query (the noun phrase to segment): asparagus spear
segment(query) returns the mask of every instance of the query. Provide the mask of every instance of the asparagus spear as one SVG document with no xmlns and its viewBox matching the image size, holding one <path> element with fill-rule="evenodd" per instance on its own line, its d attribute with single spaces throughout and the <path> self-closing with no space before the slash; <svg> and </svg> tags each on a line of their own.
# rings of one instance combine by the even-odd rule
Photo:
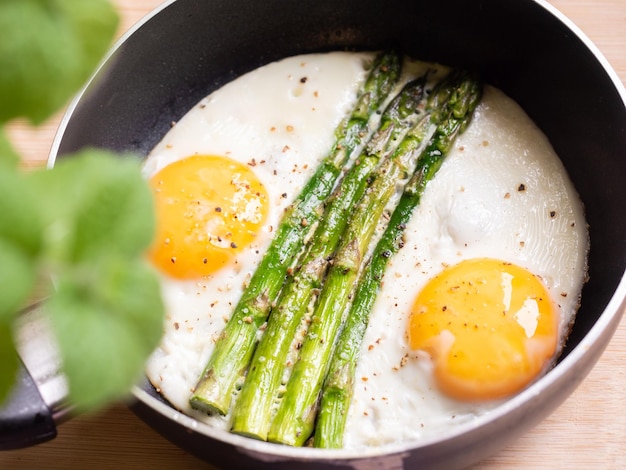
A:
<svg viewBox="0 0 626 470">
<path fill-rule="evenodd" d="M 406 174 L 410 163 L 410 156 L 419 149 L 422 162 L 416 170 L 429 179 L 441 163 L 445 146 L 440 145 L 444 135 L 456 135 L 456 123 L 458 110 L 446 107 L 449 98 L 472 91 L 475 87 L 459 86 L 459 76 L 454 73 L 450 80 L 445 80 L 445 85 L 437 87 L 429 100 L 429 107 L 434 111 L 428 125 L 419 125 L 407 137 L 387 164 L 385 169 L 363 198 L 347 229 L 347 235 L 340 246 L 323 288 L 297 362 L 294 367 L 280 406 L 271 427 L 268 440 L 291 445 L 302 445 L 312 433 L 318 405 L 318 397 L 329 368 L 329 363 L 334 347 L 336 336 L 341 326 L 344 312 L 350 301 L 353 288 L 360 270 L 362 257 L 368 246 L 378 221 L 396 188 L 397 181 Z M 427 130 L 431 130 L 436 124 L 436 138 L 422 151 L 424 137 Z"/>
<path fill-rule="evenodd" d="M 334 448 L 342 448 L 344 431 L 349 406 L 352 398 L 354 378 L 358 356 L 368 322 L 370 312 L 378 293 L 388 261 L 403 245 L 403 232 L 415 209 L 419 204 L 427 182 L 431 180 L 449 151 L 456 136 L 462 132 L 471 120 L 472 113 L 481 95 L 479 82 L 473 80 L 465 80 L 449 98 L 448 107 L 451 116 L 446 126 L 439 127 L 419 161 L 416 170 L 404 189 L 403 194 L 391 217 L 387 228 L 376 246 L 359 282 L 353 301 L 333 355 L 321 398 L 321 402 L 316 424 L 314 443 L 315 447 Z"/>
<path fill-rule="evenodd" d="M 286 391 L 270 428 L 268 440 L 293 445 L 301 445 L 311 431 L 315 414 L 315 402 L 325 374 L 327 360 L 339 326 L 341 317 L 360 266 L 360 258 L 366 249 L 387 202 L 395 191 L 397 182 L 405 175 L 414 150 L 421 144 L 428 125 L 424 126 L 429 120 L 425 119 L 414 127 L 391 157 L 385 160 L 377 173 L 376 178 L 359 203 L 345 231 L 326 278 L 297 361 L 287 384 Z"/>
<path fill-rule="evenodd" d="M 252 356 L 258 330 L 265 322 L 272 304 L 276 300 L 284 281 L 286 273 L 302 252 L 303 240 L 319 217 L 320 208 L 334 187 L 343 167 L 352 157 L 353 152 L 360 146 L 363 139 L 370 132 L 369 119 L 385 100 L 397 81 L 401 65 L 399 54 L 387 51 L 377 57 L 365 83 L 363 91 L 351 116 L 340 124 L 335 133 L 335 143 L 329 154 L 321 163 L 314 174 L 285 214 L 277 230 L 275 237 L 256 270 L 222 333 L 190 399 L 190 405 L 196 409 L 223 414 L 228 413 L 232 395 Z"/>
<path fill-rule="evenodd" d="M 391 154 L 405 135 L 423 117 L 424 109 L 421 105 L 426 80 L 426 75 L 406 85 L 392 101 L 383 114 L 379 128 L 362 155 L 338 185 L 319 225 L 311 239 L 308 251 L 299 268 L 283 289 L 276 306 L 272 310 L 267 326 L 256 349 L 233 412 L 233 432 L 265 440 L 269 429 L 273 405 L 277 397 L 294 337 L 305 316 L 311 300 L 322 283 L 330 258 L 338 244 L 354 204 L 359 200 L 366 188 L 369 175 L 381 159 Z"/>
</svg>

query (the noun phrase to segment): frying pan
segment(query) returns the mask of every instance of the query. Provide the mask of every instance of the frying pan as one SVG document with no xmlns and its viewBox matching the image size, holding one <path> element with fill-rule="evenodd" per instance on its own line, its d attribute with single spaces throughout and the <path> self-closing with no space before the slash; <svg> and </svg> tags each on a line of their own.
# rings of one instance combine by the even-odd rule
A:
<svg viewBox="0 0 626 470">
<path fill-rule="evenodd" d="M 585 205 L 591 240 L 590 280 L 584 288 L 582 305 L 564 352 L 554 370 L 486 417 L 443 437 L 418 444 L 404 443 L 357 452 L 338 450 L 299 449 L 264 443 L 212 429 L 177 412 L 146 381 L 133 389 L 136 400 L 131 409 L 174 443 L 208 461 L 223 467 L 312 468 L 455 468 L 468 465 L 491 455 L 543 419 L 570 395 L 594 365 L 613 334 L 626 304 L 626 283 L 623 278 L 626 266 L 626 225 L 621 204 L 626 198 L 626 93 L 613 72 L 585 38 L 543 0 L 405 0 L 288 1 L 210 0 L 181 0 L 165 3 L 120 43 L 69 110 L 62 123 L 51 154 L 51 163 L 87 146 L 146 155 L 175 122 L 201 98 L 232 79 L 263 64 L 294 54 L 340 49 L 378 49 L 394 45 L 415 58 L 478 70 L 486 80 L 514 98 L 552 141 Z M 36 410 L 45 419 L 46 409 Z"/>
</svg>

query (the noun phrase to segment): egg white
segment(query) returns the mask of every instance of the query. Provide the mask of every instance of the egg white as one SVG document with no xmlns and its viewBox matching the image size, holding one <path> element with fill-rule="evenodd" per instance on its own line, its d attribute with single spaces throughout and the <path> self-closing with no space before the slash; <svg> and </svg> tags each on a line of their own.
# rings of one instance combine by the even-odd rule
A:
<svg viewBox="0 0 626 470">
<path fill-rule="evenodd" d="M 425 283 L 447 266 L 468 258 L 493 257 L 516 263 L 541 277 L 555 302 L 560 305 L 560 334 L 563 342 L 576 314 L 585 277 L 588 237 L 582 204 L 564 168 L 547 139 L 517 104 L 497 89 L 486 85 L 484 95 L 470 125 L 459 138 L 434 179 L 429 183 L 405 233 L 405 245 L 389 263 L 381 292 L 375 304 L 361 350 L 356 376 L 355 394 L 349 415 L 344 444 L 348 448 L 381 445 L 387 443 L 431 437 L 448 431 L 453 426 L 473 419 L 498 406 L 499 401 L 480 404 L 459 402 L 442 396 L 432 380 L 432 364 L 427 354 L 410 351 L 405 333 L 413 300 Z"/>
<path fill-rule="evenodd" d="M 355 448 L 430 437 L 489 411 L 499 403 L 485 405 L 465 404 L 443 397 L 432 382 L 429 357 L 408 349 L 405 332 L 412 301 L 422 286 L 445 266 L 476 256 L 490 256 L 514 262 L 541 276 L 561 309 L 561 330 L 563 339 L 575 314 L 586 270 L 587 234 L 582 206 L 564 168 L 544 135 L 514 102 L 493 87 L 488 87 L 469 127 L 457 142 L 433 181 L 429 185 L 406 230 L 405 245 L 391 261 L 363 343 L 357 371 L 355 393 L 348 419 L 344 447 Z M 208 416 L 190 409 L 188 399 L 243 288 L 267 246 L 285 208 L 299 192 L 332 144 L 334 129 L 353 104 L 366 73 L 364 67 L 373 54 L 336 52 L 287 58 L 244 75 L 205 98 L 178 122 L 149 155 L 144 171 L 147 178 L 172 161 L 194 154 L 218 154 L 249 164 L 268 191 L 271 206 L 266 224 L 252 246 L 240 253 L 234 263 L 209 278 L 194 282 L 180 282 L 162 276 L 162 289 L 167 311 L 163 341 L 147 363 L 147 375 L 156 388 L 178 409 L 212 425 L 228 429 L 228 418 Z M 415 61 L 406 61 L 402 83 L 434 66 Z M 446 69 L 437 65 L 434 77 Z"/>
</svg>

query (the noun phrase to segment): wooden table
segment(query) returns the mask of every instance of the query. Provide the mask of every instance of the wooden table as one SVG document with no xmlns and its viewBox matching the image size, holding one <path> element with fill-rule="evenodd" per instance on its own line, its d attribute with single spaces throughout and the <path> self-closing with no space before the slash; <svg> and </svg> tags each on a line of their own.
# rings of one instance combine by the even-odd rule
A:
<svg viewBox="0 0 626 470">
<path fill-rule="evenodd" d="M 607 469 L 626 468 L 626 323 L 625 319 L 598 364 L 579 388 L 558 410 L 536 428 L 495 456 L 475 466 L 476 469 L 536 469 L 549 468 L 586 469 L 590 468 Z M 76 418 L 60 426 L 58 438 L 34 448 L 0 453 L 0 466 L 1 470 L 40 468 L 53 469 L 116 468 L 153 470 L 175 468 L 191 469 L 212 468 L 168 442 L 141 421 L 120 403 L 94 416 Z M 550 0 L 552 4 L 572 20 L 599 48 L 622 80 L 626 84 L 626 0 Z M 39 166 L 45 162 L 60 115 L 34 130 L 21 122 L 10 126 L 9 133 L 29 166 Z M 123 16 L 119 34 L 128 29 L 146 13 L 161 3 L 161 0 L 114 0 Z"/>
</svg>

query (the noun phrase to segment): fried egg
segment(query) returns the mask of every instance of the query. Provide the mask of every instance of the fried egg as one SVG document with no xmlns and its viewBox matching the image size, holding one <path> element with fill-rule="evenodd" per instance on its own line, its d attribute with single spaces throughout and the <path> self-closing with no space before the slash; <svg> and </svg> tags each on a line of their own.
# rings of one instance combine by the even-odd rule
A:
<svg viewBox="0 0 626 470">
<path fill-rule="evenodd" d="M 575 316 L 587 270 L 588 235 L 583 206 L 563 166 L 546 137 L 516 103 L 494 87 L 488 86 L 467 130 L 457 138 L 454 147 L 433 180 L 428 185 L 406 229 L 403 248 L 390 261 L 363 341 L 355 382 L 355 393 L 349 414 L 344 444 L 348 448 L 382 445 L 386 443 L 430 438 L 450 431 L 454 426 L 471 421 L 497 407 L 507 397 L 517 392 L 545 373 L 561 350 Z"/>
<path fill-rule="evenodd" d="M 494 87 L 486 86 L 481 104 L 434 179 L 429 184 L 405 231 L 404 246 L 390 261 L 362 344 L 343 447 L 358 448 L 431 438 L 486 413 L 545 373 L 561 350 L 578 307 L 585 277 L 588 236 L 581 202 L 551 144 L 517 104 Z M 223 328 L 283 214 L 332 145 L 335 127 L 350 111 L 374 54 L 334 52 L 288 58 L 251 71 L 204 98 L 174 126 L 147 158 L 143 173 L 153 187 L 157 206 L 158 233 L 148 255 L 159 271 L 167 314 L 162 342 L 147 363 L 147 375 L 157 390 L 179 410 L 223 429 L 229 429 L 229 417 L 212 416 L 192 410 L 187 402 Z M 400 85 L 430 68 L 444 68 L 407 59 Z"/>
</svg>

